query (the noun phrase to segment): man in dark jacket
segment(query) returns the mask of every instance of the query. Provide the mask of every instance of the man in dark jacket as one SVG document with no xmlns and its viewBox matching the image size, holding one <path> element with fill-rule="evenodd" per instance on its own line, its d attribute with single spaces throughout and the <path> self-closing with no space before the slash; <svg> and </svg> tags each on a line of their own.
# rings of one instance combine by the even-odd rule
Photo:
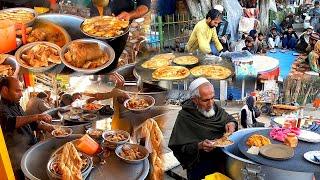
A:
<svg viewBox="0 0 320 180">
<path fill-rule="evenodd" d="M 233 133 L 237 128 L 237 124 L 234 118 L 218 105 L 214 103 L 214 89 L 211 83 L 206 78 L 198 78 L 191 83 L 189 89 L 192 97 L 184 102 L 176 120 L 169 142 L 169 147 L 181 164 L 183 168 L 187 169 L 188 179 L 202 179 L 207 175 L 216 172 L 224 172 L 225 155 L 219 148 L 215 148 L 214 144 L 212 140 L 222 137 L 224 133 Z"/>
<path fill-rule="evenodd" d="M 287 31 L 284 32 L 283 37 L 282 47 L 285 49 L 295 49 L 297 43 L 298 37 L 295 31 L 294 31 L 292 26 L 289 26 L 287 30 Z"/>
</svg>

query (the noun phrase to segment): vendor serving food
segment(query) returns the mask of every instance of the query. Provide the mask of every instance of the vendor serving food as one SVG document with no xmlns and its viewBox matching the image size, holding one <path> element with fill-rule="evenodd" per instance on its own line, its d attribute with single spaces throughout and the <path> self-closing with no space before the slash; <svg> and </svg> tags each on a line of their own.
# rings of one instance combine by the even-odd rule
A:
<svg viewBox="0 0 320 180">
<path fill-rule="evenodd" d="M 134 1 L 120 0 L 111 0 L 109 6 L 111 13 L 120 19 L 126 20 L 130 20 L 130 21 L 144 16 L 149 10 L 151 4 L 151 0 L 138 0 Z M 126 34 L 120 37 L 109 42 L 108 42 L 110 46 L 112 46 L 115 52 L 115 61 L 108 67 L 115 68 L 117 64 L 117 61 L 122 53 L 125 47 L 125 45 L 127 41 L 129 33 L 126 33 Z M 92 17 L 98 15 L 98 11 L 96 7 L 91 2 L 90 13 Z"/>
<path fill-rule="evenodd" d="M 87 100 L 88 103 L 92 102 L 96 100 L 102 100 L 109 99 L 115 97 L 121 97 L 128 98 L 129 96 L 117 88 L 114 88 L 112 91 L 104 93 L 85 93 L 83 94 L 88 96 L 93 97 Z M 109 77 L 110 80 L 115 82 L 116 86 L 117 87 L 122 87 L 124 84 L 124 77 L 119 74 L 115 72 L 116 73 L 111 73 Z"/>
<path fill-rule="evenodd" d="M 234 132 L 237 128 L 237 124 L 234 118 L 218 105 L 214 103 L 214 89 L 212 84 L 206 79 L 201 77 L 195 80 L 190 84 L 189 91 L 192 97 L 184 102 L 183 101 L 182 109 L 179 113 L 172 132 L 169 143 L 169 147 L 172 151 L 183 167 L 187 172 L 188 179 L 203 179 L 207 175 L 216 172 L 222 172 L 222 170 L 225 155 L 219 148 L 215 148 L 215 144 L 212 140 L 222 137 L 224 133 L 228 133 L 228 135 Z"/>
<path fill-rule="evenodd" d="M 47 131 L 51 131 L 54 129 L 50 126 L 43 125 L 38 122 L 43 121 L 50 123 L 52 119 L 51 115 L 43 114 L 39 114 L 26 116 L 24 111 L 20 105 L 19 106 L 20 99 L 22 96 L 22 86 L 19 80 L 13 77 L 5 77 L 0 80 L 0 92 L 1 96 L 0 105 L 0 124 L 3 131 L 11 162 L 14 169 L 15 177 L 18 179 L 24 179 L 24 177 L 20 167 L 21 160 L 24 153 L 33 145 L 37 143 L 37 139 L 34 134 L 33 130 L 42 129 Z"/>
</svg>

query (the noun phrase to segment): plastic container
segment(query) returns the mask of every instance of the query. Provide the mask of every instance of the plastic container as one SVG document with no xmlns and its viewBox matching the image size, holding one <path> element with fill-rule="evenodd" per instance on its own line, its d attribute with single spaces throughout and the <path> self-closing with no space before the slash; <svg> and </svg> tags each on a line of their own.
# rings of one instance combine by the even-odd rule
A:
<svg viewBox="0 0 320 180">
<path fill-rule="evenodd" d="M 298 138 L 297 138 L 295 133 L 288 133 L 286 138 L 285 139 L 284 144 L 293 148 L 297 147 L 298 142 Z"/>
</svg>

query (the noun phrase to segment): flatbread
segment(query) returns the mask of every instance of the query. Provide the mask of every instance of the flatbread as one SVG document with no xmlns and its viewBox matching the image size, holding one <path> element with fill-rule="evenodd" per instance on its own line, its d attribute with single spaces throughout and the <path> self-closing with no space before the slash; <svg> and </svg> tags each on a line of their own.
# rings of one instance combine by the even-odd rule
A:
<svg viewBox="0 0 320 180">
<path fill-rule="evenodd" d="M 229 139 L 227 138 L 229 137 L 224 136 L 218 139 L 213 140 L 214 146 L 217 147 L 226 147 L 231 145 L 235 143 Z"/>
<path fill-rule="evenodd" d="M 166 66 L 157 69 L 152 73 L 152 77 L 155 79 L 164 80 L 174 80 L 183 79 L 189 76 L 190 74 L 190 70 L 182 66 Z"/>
<path fill-rule="evenodd" d="M 172 61 L 175 63 L 179 65 L 191 65 L 195 64 L 199 62 L 199 59 L 197 57 L 193 56 L 181 56 L 176 58 Z"/>
<path fill-rule="evenodd" d="M 160 54 L 153 57 L 149 60 L 143 63 L 142 66 L 143 68 L 152 69 L 157 69 L 164 66 L 169 66 L 171 64 L 171 60 L 175 58 L 175 55 L 171 54 L 172 53 L 168 53 L 166 54 Z"/>
<path fill-rule="evenodd" d="M 109 38 L 115 37 L 121 35 L 125 32 L 124 30 L 128 27 L 129 23 L 129 21 L 119 19 L 115 17 L 111 16 L 98 16 L 88 19 L 86 19 L 83 23 L 81 27 L 82 30 L 88 34 L 92 36 L 98 37 Z"/>
<path fill-rule="evenodd" d="M 232 73 L 231 70 L 222 66 L 216 65 L 202 65 L 195 67 L 190 70 L 192 74 L 193 75 L 197 77 L 201 76 L 205 77 L 209 79 L 215 79 L 220 80 L 228 78 Z"/>
</svg>

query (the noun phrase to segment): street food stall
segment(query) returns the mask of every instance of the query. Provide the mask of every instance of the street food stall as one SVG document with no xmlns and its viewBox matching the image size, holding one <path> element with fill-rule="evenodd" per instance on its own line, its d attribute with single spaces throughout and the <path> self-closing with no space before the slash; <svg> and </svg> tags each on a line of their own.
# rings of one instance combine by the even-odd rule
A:
<svg viewBox="0 0 320 180">
<path fill-rule="evenodd" d="M 0 53 L 9 53 L 15 56 L 17 62 L 21 67 L 21 72 L 27 72 L 27 70 L 34 72 L 61 73 L 66 74 L 75 73 L 90 74 L 98 72 L 103 73 L 112 71 L 116 66 L 121 53 L 117 49 L 124 49 L 129 31 L 129 21 L 118 20 L 114 17 L 108 16 L 88 18 L 87 19 L 77 16 L 65 14 L 50 14 L 38 15 L 33 9 L 25 8 L 12 8 L 0 11 L 0 15 L 4 15 L 8 14 L 13 16 L 12 19 L 13 23 L 6 26 L 8 28 L 13 27 L 14 23 L 20 23 L 23 25 L 21 29 L 17 34 L 22 40 L 14 38 L 9 43 L 9 39 L 6 39 L 5 44 L 13 43 L 15 46 L 0 49 Z M 115 29 L 111 29 L 109 34 L 102 34 L 94 24 L 103 24 L 109 27 L 111 22 Z M 69 57 L 72 53 L 78 51 L 83 51 L 86 56 L 76 58 L 80 61 L 76 64 L 70 64 L 71 61 Z M 49 61 L 41 63 L 39 58 L 48 55 L 39 53 L 40 47 L 51 51 Z M 31 17 L 23 22 L 15 22 L 20 18 L 16 15 Z M 32 54 L 40 54 L 33 61 L 29 61 Z M 96 60 L 94 64 L 89 64 L 88 57 L 91 61 Z M 4 36 L 9 36 L 9 34 L 1 33 Z M 82 50 L 79 45 L 84 46 Z M 76 44 L 79 46 L 70 46 Z M 66 55 L 69 50 L 70 54 Z"/>
</svg>

